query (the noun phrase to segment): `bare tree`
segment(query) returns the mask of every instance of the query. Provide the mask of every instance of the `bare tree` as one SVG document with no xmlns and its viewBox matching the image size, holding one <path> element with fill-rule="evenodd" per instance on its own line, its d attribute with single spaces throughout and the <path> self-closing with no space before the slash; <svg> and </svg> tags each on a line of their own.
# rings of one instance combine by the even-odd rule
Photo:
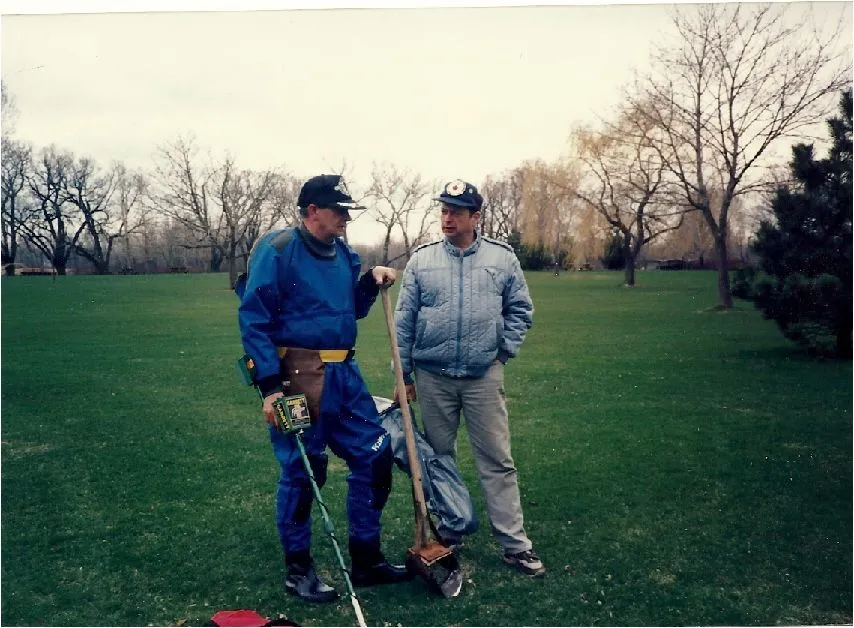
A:
<svg viewBox="0 0 854 628">
<path fill-rule="evenodd" d="M 210 253 L 209 271 L 218 273 L 225 258 L 223 242 L 224 221 L 220 208 L 216 207 L 210 189 L 216 187 L 214 180 L 215 167 L 198 165 L 198 150 L 192 137 L 186 138 L 180 137 L 171 143 L 158 148 L 153 182 L 154 186 L 151 202 L 155 211 L 183 225 L 191 239 L 182 245 L 188 248 L 208 249 Z"/>
<path fill-rule="evenodd" d="M 93 160 L 86 158 L 72 161 L 66 180 L 66 192 L 69 203 L 77 207 L 86 229 L 75 245 L 75 251 L 91 262 L 97 274 L 109 274 L 109 261 L 114 239 L 104 232 L 108 207 L 114 190 L 114 181 L 112 176 L 98 172 L 97 167 Z"/>
<path fill-rule="evenodd" d="M 237 278 L 237 260 L 245 256 L 249 239 L 258 237 L 264 225 L 270 224 L 276 192 L 276 173 L 272 171 L 257 172 L 238 168 L 233 158 L 227 155 L 219 165 L 201 163 L 193 138 L 179 138 L 174 142 L 160 147 L 155 168 L 155 190 L 151 198 L 156 212 L 183 225 L 190 239 L 182 245 L 190 249 L 207 249 L 210 253 L 210 272 L 219 272 L 223 263 L 227 264 L 231 286 Z"/>
<path fill-rule="evenodd" d="M 519 214 L 519 226 L 523 242 L 529 245 L 544 245 L 553 233 L 555 210 L 554 190 L 550 189 L 549 164 L 542 160 L 525 161 L 519 168 L 521 187 Z"/>
<path fill-rule="evenodd" d="M 764 182 L 754 174 L 775 141 L 796 136 L 826 117 L 834 105 L 837 92 L 850 84 L 850 52 L 833 49 L 839 31 L 825 37 L 796 20 L 786 20 L 789 8 L 781 5 L 701 4 L 674 13 L 673 20 L 680 38 L 678 45 L 663 48 L 657 52 L 657 73 L 646 78 L 628 98 L 663 132 L 662 157 L 668 170 L 676 177 L 685 203 L 703 215 L 714 237 L 718 267 L 718 294 L 720 307 L 732 307 L 728 270 L 728 245 L 730 211 L 735 197 L 760 190 Z M 717 207 L 713 207 L 709 191 L 714 186 L 724 191 Z"/>
<path fill-rule="evenodd" d="M 145 202 L 149 192 L 149 182 L 141 172 L 128 171 L 123 163 L 115 163 L 114 168 L 116 183 L 113 201 L 114 209 L 112 213 L 116 218 L 118 227 L 115 231 L 115 238 L 125 243 L 126 253 L 130 248 L 130 241 L 133 236 L 144 233 L 150 226 L 149 212 Z"/>
<path fill-rule="evenodd" d="M 275 174 L 270 171 L 259 173 L 246 170 L 237 170 L 233 159 L 229 157 L 224 162 L 216 179 L 221 182 L 214 194 L 219 204 L 224 221 L 223 246 L 228 269 L 230 287 L 234 287 L 238 273 L 237 262 L 240 248 L 254 232 L 274 214 L 269 206 L 276 180 Z"/>
<path fill-rule="evenodd" d="M 481 186 L 480 190 L 484 198 L 481 221 L 480 225 L 484 235 L 504 241 L 508 240 L 513 232 L 518 232 L 519 226 L 519 210 L 522 203 L 522 177 L 520 169 L 515 169 L 497 176 L 488 175 Z"/>
<path fill-rule="evenodd" d="M 548 163 L 542 160 L 524 162 L 517 170 L 520 184 L 519 227 L 522 242 L 534 251 L 540 251 L 544 264 L 564 265 L 573 258 L 574 229 L 579 217 L 580 204 L 575 193 L 580 180 L 580 173 L 576 163 Z"/>
<path fill-rule="evenodd" d="M 408 261 L 414 249 L 429 240 L 432 229 L 436 222 L 436 214 L 432 211 L 430 205 L 425 202 L 420 204 L 412 203 L 410 207 L 399 213 L 398 222 L 402 235 L 403 247 L 403 253 L 389 261 L 394 261 L 402 256 Z M 427 184 L 427 195 L 436 186 Z"/>
<path fill-rule="evenodd" d="M 621 238 L 625 260 L 625 286 L 635 286 L 637 261 L 643 247 L 653 240 L 668 232 L 679 228 L 684 217 L 684 209 L 672 195 L 672 180 L 668 182 L 665 163 L 655 145 L 656 130 L 645 117 L 630 109 L 621 112 L 616 122 L 606 123 L 601 131 L 579 128 L 573 133 L 579 159 L 585 165 L 586 183 L 577 187 L 576 195 L 600 214 Z"/>
<path fill-rule="evenodd" d="M 193 259 L 200 254 L 204 255 L 204 249 L 194 248 L 189 248 L 184 244 L 194 237 L 189 228 L 181 222 L 171 218 L 167 217 L 158 219 L 149 245 L 155 266 L 164 268 L 170 272 L 187 271 L 193 264 Z M 205 268 L 204 263 L 201 268 Z"/>
<path fill-rule="evenodd" d="M 65 275 L 68 262 L 85 227 L 85 223 L 77 219 L 76 207 L 69 201 L 67 190 L 68 179 L 74 167 L 74 158 L 71 153 L 58 151 L 55 146 L 41 150 L 40 158 L 34 161 L 33 168 L 27 179 L 29 189 L 34 198 L 36 218 L 22 225 L 21 233 L 26 243 L 40 251 L 51 264 L 58 275 Z"/>
<path fill-rule="evenodd" d="M 553 238 L 551 244 L 545 237 L 546 249 L 553 250 L 555 269 L 567 267 L 575 255 L 577 235 L 577 228 L 583 203 L 578 198 L 576 193 L 581 182 L 581 170 L 576 162 L 569 161 L 559 161 L 549 165 L 544 173 L 553 199 L 554 213 L 551 231 Z"/>
<path fill-rule="evenodd" d="M 370 199 L 373 204 L 370 210 L 372 217 L 384 227 L 385 231 L 383 239 L 382 264 L 386 265 L 393 261 L 389 259 L 389 250 L 395 228 L 401 231 L 405 249 L 403 255 L 408 260 L 413 249 L 428 237 L 435 217 L 430 210 L 430 194 L 434 186 L 422 180 L 421 175 L 399 170 L 394 166 L 389 165 L 381 166 L 374 164 L 370 185 L 365 194 L 365 199 Z"/>
<path fill-rule="evenodd" d="M 2 221 L 2 263 L 6 269 L 7 274 L 14 274 L 12 265 L 16 260 L 21 229 L 31 220 L 33 208 L 29 195 L 27 180 L 31 166 L 31 146 L 3 136 L 0 154 L 0 166 L 2 166 L 2 213 L 0 217 Z"/>
<path fill-rule="evenodd" d="M 573 248 L 573 260 L 577 262 L 579 266 L 591 267 L 602 259 L 606 243 L 611 231 L 611 227 L 596 208 L 587 203 L 583 203 L 578 215 L 578 219 L 573 228 L 575 244 Z"/>
<path fill-rule="evenodd" d="M 272 222 L 267 229 L 271 228 L 277 222 L 281 222 L 288 226 L 297 226 L 302 219 L 299 213 L 297 203 L 303 182 L 290 174 L 280 172 L 275 176 L 274 185 L 271 195 L 273 214 L 270 218 Z"/>
<path fill-rule="evenodd" d="M 705 219 L 699 212 L 691 211 L 685 213 L 679 228 L 659 240 L 660 246 L 656 248 L 660 255 L 669 259 L 674 258 L 699 260 L 704 266 L 707 258 L 714 259 L 714 239 Z"/>
<path fill-rule="evenodd" d="M 108 172 L 101 171 L 92 159 L 83 158 L 73 162 L 66 183 L 68 202 L 76 206 L 85 229 L 75 246 L 75 252 L 92 264 L 97 274 L 108 274 L 116 242 L 126 239 L 130 234 L 142 228 L 144 217 L 138 210 L 141 205 L 140 198 L 147 186 L 141 175 L 128 172 L 123 164 L 115 162 Z"/>
<path fill-rule="evenodd" d="M 263 235 L 278 225 L 287 226 L 297 226 L 302 221 L 298 210 L 297 202 L 302 182 L 291 175 L 286 173 L 272 173 L 271 186 L 269 197 L 269 211 L 262 211 L 259 215 L 257 220 L 248 222 L 240 246 L 239 256 L 243 259 L 243 268 L 245 271 L 248 259 L 258 239 Z"/>
</svg>

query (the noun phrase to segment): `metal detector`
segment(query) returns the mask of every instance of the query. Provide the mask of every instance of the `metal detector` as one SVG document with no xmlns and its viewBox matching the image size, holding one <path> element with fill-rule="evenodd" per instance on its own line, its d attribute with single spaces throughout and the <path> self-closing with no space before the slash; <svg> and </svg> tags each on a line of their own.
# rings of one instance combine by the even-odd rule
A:
<svg viewBox="0 0 854 628">
<path fill-rule="evenodd" d="M 279 398 L 273 402 L 277 428 L 280 432 L 293 438 L 297 446 L 303 466 L 308 476 L 315 500 L 319 506 L 325 530 L 330 539 L 351 600 L 358 623 L 361 628 L 366 628 L 364 616 L 350 578 L 350 573 L 345 564 L 327 507 L 322 498 L 307 455 L 301 435 L 311 424 L 307 400 L 303 393 Z M 250 356 L 245 355 L 237 361 L 236 367 L 244 384 L 254 386 L 263 401 L 263 396 L 257 387 L 255 379 L 256 371 L 254 361 Z"/>
</svg>

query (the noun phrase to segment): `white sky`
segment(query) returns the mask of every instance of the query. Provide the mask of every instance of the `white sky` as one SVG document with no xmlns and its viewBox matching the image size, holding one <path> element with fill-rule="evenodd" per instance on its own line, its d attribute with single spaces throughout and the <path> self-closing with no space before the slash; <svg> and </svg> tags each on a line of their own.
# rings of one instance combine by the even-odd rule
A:
<svg viewBox="0 0 854 628">
<path fill-rule="evenodd" d="M 497 174 L 532 158 L 554 159 L 564 151 L 572 124 L 594 121 L 619 102 L 621 88 L 648 59 L 652 44 L 670 35 L 669 5 L 600 5 L 470 8 L 392 8 L 439 3 L 374 3 L 388 8 L 369 9 L 236 11 L 242 7 L 287 8 L 301 5 L 284 1 L 250 2 L 0 2 L 0 68 L 18 108 L 15 135 L 39 148 L 52 143 L 107 165 L 115 159 L 137 168 L 150 168 L 156 147 L 182 134 L 195 133 L 198 145 L 220 156 L 229 150 L 242 168 L 284 167 L 301 178 L 338 169 L 346 159 L 354 191 L 366 182 L 373 162 L 390 162 L 441 182 L 460 177 L 478 185 L 487 174 Z M 812 5 L 817 19 L 835 22 L 842 15 L 851 20 L 850 3 L 823 2 Z M 361 219 L 349 231 L 353 242 L 378 239 L 378 228 Z M 170 12 L 114 13 L 116 3 L 125 10 Z M 353 6 L 357 3 L 325 2 L 326 6 Z M 50 15 L 59 10 L 93 13 Z"/>
</svg>

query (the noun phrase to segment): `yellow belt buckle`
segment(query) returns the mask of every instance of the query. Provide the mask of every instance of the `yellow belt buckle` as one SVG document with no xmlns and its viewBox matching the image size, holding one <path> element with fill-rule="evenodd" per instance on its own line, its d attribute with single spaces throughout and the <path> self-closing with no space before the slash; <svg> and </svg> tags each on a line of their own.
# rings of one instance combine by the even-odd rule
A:
<svg viewBox="0 0 854 628">
<path fill-rule="evenodd" d="M 321 361 L 324 362 L 344 362 L 347 358 L 349 351 L 347 350 L 326 349 L 326 350 L 319 350 Z"/>
</svg>

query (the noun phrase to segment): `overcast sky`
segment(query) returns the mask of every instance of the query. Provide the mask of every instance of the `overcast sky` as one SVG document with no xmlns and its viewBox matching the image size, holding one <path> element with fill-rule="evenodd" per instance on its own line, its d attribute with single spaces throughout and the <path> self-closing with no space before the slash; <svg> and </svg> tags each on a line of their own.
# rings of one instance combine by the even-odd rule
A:
<svg viewBox="0 0 854 628">
<path fill-rule="evenodd" d="M 83 10 L 104 10 L 104 3 L 2 3 L 2 12 L 39 11 L 41 15 L 2 15 L 2 79 L 14 97 L 19 113 L 14 134 L 38 147 L 54 144 L 107 165 L 115 158 L 133 167 L 150 168 L 156 147 L 182 134 L 195 133 L 198 145 L 220 155 L 229 150 L 242 168 L 284 167 L 300 177 L 336 170 L 346 161 L 352 172 L 351 189 L 365 182 L 373 162 L 388 162 L 440 181 L 461 177 L 478 185 L 488 173 L 496 174 L 533 158 L 554 159 L 564 151 L 572 124 L 592 122 L 618 104 L 622 86 L 647 62 L 654 43 L 670 37 L 669 5 L 601 5 L 471 8 L 407 8 L 198 12 L 202 9 L 237 8 L 234 2 L 125 3 L 136 11 L 172 6 L 193 12 L 43 14 L 60 6 Z M 834 22 L 843 14 L 851 21 L 850 4 L 823 2 L 811 6 L 820 21 Z M 374 240 L 376 232 L 367 223 L 350 232 L 354 241 Z M 267 1 L 247 6 L 285 8 L 297 3 Z"/>
</svg>

